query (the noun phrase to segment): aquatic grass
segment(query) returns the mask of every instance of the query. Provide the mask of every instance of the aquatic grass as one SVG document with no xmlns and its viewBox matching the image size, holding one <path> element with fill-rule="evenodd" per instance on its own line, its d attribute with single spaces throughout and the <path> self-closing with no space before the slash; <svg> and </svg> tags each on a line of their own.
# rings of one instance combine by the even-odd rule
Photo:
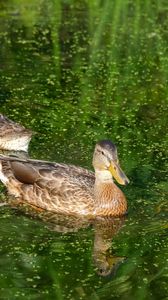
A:
<svg viewBox="0 0 168 300">
<path fill-rule="evenodd" d="M 167 267 L 166 263 L 167 256 L 166 217 L 167 211 L 166 202 L 167 190 L 166 177 L 168 140 L 167 135 L 168 100 L 167 77 L 167 1 L 161 0 L 130 1 L 110 0 L 99 1 L 95 0 L 76 1 L 54 0 L 50 1 L 38 0 L 25 4 L 24 0 L 15 0 L 1 4 L 6 12 L 1 12 L 0 35 L 0 54 L 2 65 L 0 72 L 0 91 L 1 111 L 13 119 L 38 132 L 31 144 L 30 154 L 35 157 L 87 166 L 91 169 L 92 152 L 96 141 L 102 138 L 110 138 L 117 143 L 121 163 L 131 180 L 131 184 L 124 190 L 128 197 L 129 207 L 128 223 L 113 241 L 114 251 L 128 258 L 117 272 L 115 277 L 103 279 L 96 275 L 91 259 L 92 235 L 89 228 L 83 236 L 81 232 L 64 238 L 60 235 L 43 228 L 42 224 L 36 227 L 33 220 L 16 218 L 10 211 L 3 211 L 1 217 L 1 267 L 0 286 L 10 286 L 10 290 L 3 291 L 2 296 L 10 298 L 12 293 L 19 297 L 32 295 L 35 299 L 39 292 L 48 299 L 67 297 L 93 299 L 114 299 L 118 296 L 123 299 L 165 298 L 167 291 Z M 19 291 L 18 284 L 25 285 L 23 290 Z M 39 278 L 34 278 L 34 271 Z M 12 285 L 16 287 L 12 291 Z M 33 288 L 33 284 L 38 286 Z"/>
</svg>

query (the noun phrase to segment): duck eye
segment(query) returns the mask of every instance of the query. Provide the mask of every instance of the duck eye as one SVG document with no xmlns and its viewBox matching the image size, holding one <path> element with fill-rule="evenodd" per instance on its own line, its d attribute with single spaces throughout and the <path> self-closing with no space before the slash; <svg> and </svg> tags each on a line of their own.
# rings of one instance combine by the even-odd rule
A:
<svg viewBox="0 0 168 300">
<path fill-rule="evenodd" d="M 101 152 L 103 156 L 104 154 L 103 150 L 102 152 Z"/>
</svg>

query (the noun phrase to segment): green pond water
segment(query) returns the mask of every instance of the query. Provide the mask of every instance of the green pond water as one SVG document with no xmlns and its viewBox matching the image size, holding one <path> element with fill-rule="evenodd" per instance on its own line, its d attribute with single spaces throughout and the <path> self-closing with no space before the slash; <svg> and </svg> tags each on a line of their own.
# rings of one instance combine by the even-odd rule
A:
<svg viewBox="0 0 168 300">
<path fill-rule="evenodd" d="M 168 108 L 168 5 L 167 0 L 38 0 L 1 0 L 0 5 L 0 112 L 36 132 L 30 144 L 30 157 L 35 158 L 75 164 L 92 169 L 92 156 L 95 143 L 101 139 L 108 138 L 116 143 L 122 168 L 130 179 L 130 184 L 122 189 L 127 196 L 129 209 L 125 220 L 100 219 L 91 224 L 81 219 L 70 218 L 66 219 L 62 216 L 48 216 L 38 217 L 8 206 L 0 206 L 0 299 L 56 299 L 61 300 L 65 299 L 108 300 L 112 299 L 141 300 L 168 299 L 168 210 L 167 199 L 168 195 L 167 170 L 168 139 L 167 132 Z M 0 184 L 0 202 L 7 199 L 4 186 Z"/>
</svg>

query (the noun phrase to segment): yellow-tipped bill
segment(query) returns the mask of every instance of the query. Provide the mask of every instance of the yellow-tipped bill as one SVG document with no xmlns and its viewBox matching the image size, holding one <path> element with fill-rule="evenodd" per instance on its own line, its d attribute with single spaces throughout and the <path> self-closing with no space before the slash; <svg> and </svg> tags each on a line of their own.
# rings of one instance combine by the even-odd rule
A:
<svg viewBox="0 0 168 300">
<path fill-rule="evenodd" d="M 124 185 L 128 184 L 129 182 L 129 180 L 125 174 L 120 167 L 118 163 L 118 162 L 111 161 L 110 165 L 108 169 L 111 173 L 114 178 L 116 179 L 119 184 Z"/>
</svg>

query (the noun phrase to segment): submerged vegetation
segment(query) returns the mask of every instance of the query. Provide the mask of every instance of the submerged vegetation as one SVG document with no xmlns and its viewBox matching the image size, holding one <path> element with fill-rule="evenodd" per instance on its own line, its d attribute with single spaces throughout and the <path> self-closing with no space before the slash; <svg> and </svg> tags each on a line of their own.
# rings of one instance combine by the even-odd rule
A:
<svg viewBox="0 0 168 300">
<path fill-rule="evenodd" d="M 45 299 L 114 299 L 166 299 L 168 291 L 167 287 L 168 265 L 167 240 L 167 199 L 168 187 L 166 175 L 168 148 L 167 124 L 168 114 L 168 90 L 167 86 L 168 70 L 168 21 L 168 5 L 166 0 L 123 0 L 28 0 L 0 0 L 0 59 L 1 63 L 0 74 L 0 104 L 1 112 L 37 132 L 31 144 L 30 152 L 33 157 L 65 162 L 91 167 L 92 152 L 96 142 L 103 138 L 111 138 L 118 146 L 120 160 L 132 183 L 124 190 L 127 195 L 130 208 L 128 218 L 122 229 L 113 241 L 113 248 L 117 255 L 127 258 L 113 278 L 101 279 L 95 272 L 92 260 L 93 232 L 90 228 L 83 229 L 76 233 L 62 235 L 48 230 L 40 222 L 18 215 L 12 210 L 4 208 L 0 212 L 1 234 L 0 288 L 3 299 L 21 299 L 26 295 L 27 299 L 39 299 L 39 295 Z M 77 254 L 79 258 L 76 263 Z"/>
</svg>

